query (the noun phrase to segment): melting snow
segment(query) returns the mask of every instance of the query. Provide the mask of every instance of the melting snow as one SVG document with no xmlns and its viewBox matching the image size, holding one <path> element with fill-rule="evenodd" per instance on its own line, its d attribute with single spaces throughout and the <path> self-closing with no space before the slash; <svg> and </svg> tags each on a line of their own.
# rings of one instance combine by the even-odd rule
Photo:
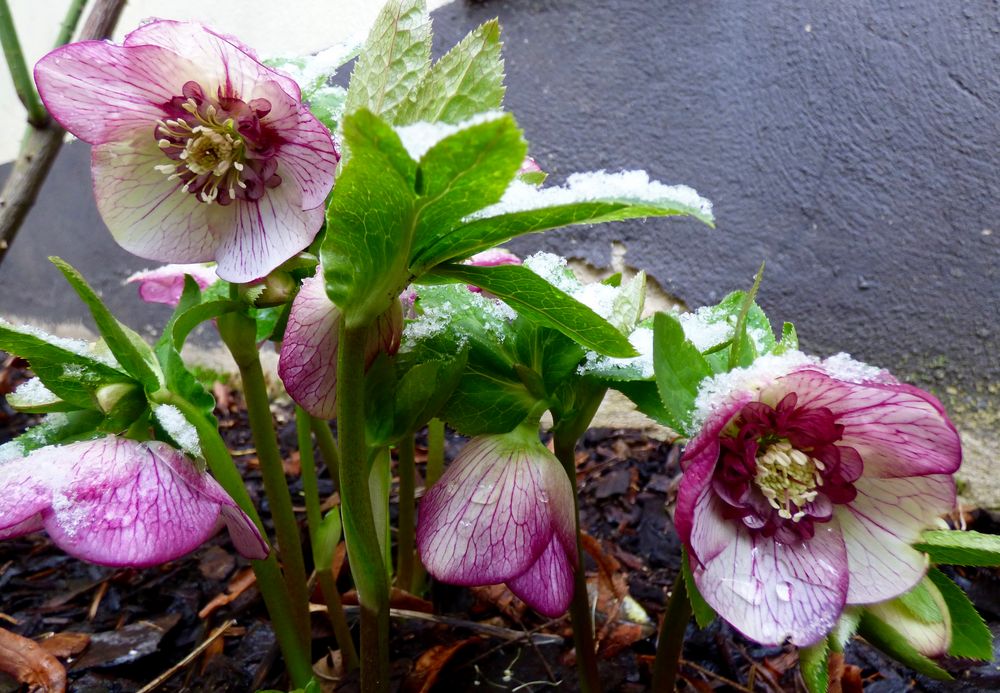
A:
<svg viewBox="0 0 1000 693">
<path fill-rule="evenodd" d="M 443 139 L 462 130 L 481 123 L 497 120 L 505 115 L 502 111 L 490 111 L 475 115 L 469 119 L 458 124 L 418 122 L 413 124 L 397 128 L 396 132 L 400 137 L 403 145 L 413 160 L 419 161 L 427 151 Z"/>
<path fill-rule="evenodd" d="M 21 408 L 38 406 L 50 403 L 60 399 L 46 387 L 38 377 L 29 380 L 20 385 L 15 391 L 8 395 L 7 400 L 10 405 L 15 408 Z"/>
<path fill-rule="evenodd" d="M 0 465 L 24 457 L 25 453 L 19 442 L 15 441 L 10 441 L 0 446 Z"/>
<path fill-rule="evenodd" d="M 113 359 L 106 355 L 96 353 L 91 344 L 83 340 L 58 337 L 45 332 L 35 327 L 26 325 L 16 326 L 0 317 L 0 325 L 19 333 L 33 336 L 41 340 L 75 354 L 89 358 L 103 363 L 114 368 L 118 368 L 118 364 Z"/>
<path fill-rule="evenodd" d="M 165 431 L 181 448 L 185 452 L 195 457 L 202 456 L 197 430 L 177 407 L 167 404 L 158 406 L 154 410 L 155 416 Z"/>
</svg>

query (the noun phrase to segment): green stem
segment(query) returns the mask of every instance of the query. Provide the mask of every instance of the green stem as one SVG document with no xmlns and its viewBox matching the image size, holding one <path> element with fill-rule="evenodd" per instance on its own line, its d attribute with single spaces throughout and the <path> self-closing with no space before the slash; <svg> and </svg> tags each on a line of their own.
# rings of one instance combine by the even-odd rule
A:
<svg viewBox="0 0 1000 693">
<path fill-rule="evenodd" d="M 445 432 L 443 420 L 432 418 L 427 425 L 428 451 L 427 456 L 426 479 L 426 486 L 428 490 L 442 476 L 444 464 L 444 448 Z"/>
<path fill-rule="evenodd" d="M 0 0 L 0 41 L 2 45 L 5 58 L 18 96 L 28 113 L 28 121 L 34 128 L 41 128 L 46 125 L 48 118 L 47 112 L 41 102 L 26 65 L 23 53 L 7 0 Z"/>
<path fill-rule="evenodd" d="M 340 489 L 345 532 L 350 563 L 359 598 L 361 621 L 361 690 L 365 693 L 375 693 L 389 690 L 389 585 L 376 528 L 369 485 L 370 472 L 365 434 L 364 405 L 364 384 L 366 328 L 348 328 L 342 318 L 338 351 L 338 380 L 337 384 L 338 424 L 341 457 L 340 474 Z"/>
<path fill-rule="evenodd" d="M 337 444 L 334 438 L 328 422 L 324 420 L 313 417 L 311 417 L 311 427 L 319 448 L 323 460 L 327 467 L 328 472 L 334 483 L 335 489 L 339 484 L 339 454 L 337 450 Z"/>
<path fill-rule="evenodd" d="M 685 632 L 692 613 L 691 607 L 682 573 L 679 572 L 675 580 L 662 622 L 653 666 L 652 691 L 673 691 L 678 673 Z"/>
<path fill-rule="evenodd" d="M 314 563 L 327 607 L 327 611 L 346 669 L 352 670 L 358 667 L 358 657 L 347 622 L 340 596 L 332 572 L 328 567 L 331 557 L 318 555 L 323 551 L 329 553 L 333 547 L 323 547 L 316 534 L 322 523 L 322 516 L 312 439 L 310 433 L 310 425 L 313 420 L 300 406 L 295 407 L 298 446 L 300 454 L 301 476 Z"/>
<path fill-rule="evenodd" d="M 305 687 L 312 677 L 312 667 L 308 642 L 302 640 L 300 631 L 292 618 L 292 604 L 284 583 L 275 552 L 271 551 L 265 560 L 256 560 L 251 562 L 260 590 L 271 618 L 273 628 L 293 684 L 297 687 Z M 198 433 L 201 449 L 214 478 L 255 524 L 262 536 L 266 536 L 266 531 L 247 491 L 242 478 L 229 452 L 216 427 L 210 423 L 199 410 L 183 398 L 172 393 L 165 393 L 157 400 L 176 406 L 195 427 Z"/>
<path fill-rule="evenodd" d="M 54 45 L 56 48 L 65 44 L 69 43 L 75 31 L 87 0 L 72 0 L 60 28 L 59 34 Z"/>
<path fill-rule="evenodd" d="M 399 481 L 399 508 L 397 550 L 398 554 L 397 583 L 402 589 L 409 591 L 413 589 L 413 580 L 415 538 L 415 500 L 416 478 L 414 440 L 412 434 L 403 437 L 397 448 L 399 463 L 398 467 Z"/>
</svg>

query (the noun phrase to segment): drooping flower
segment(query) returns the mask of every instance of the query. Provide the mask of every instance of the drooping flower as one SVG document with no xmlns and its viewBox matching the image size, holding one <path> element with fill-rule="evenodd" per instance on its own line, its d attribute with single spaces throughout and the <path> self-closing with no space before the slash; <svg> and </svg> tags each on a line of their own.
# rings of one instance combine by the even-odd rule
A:
<svg viewBox="0 0 1000 693">
<path fill-rule="evenodd" d="M 278 374 L 292 399 L 312 415 L 320 418 L 331 419 L 336 417 L 337 352 L 339 340 L 340 309 L 326 296 L 321 266 L 316 275 L 305 280 L 299 292 L 293 300 L 279 355 Z M 399 348 L 402 331 L 402 305 L 397 299 L 371 326 L 366 352 L 366 367 L 371 365 L 380 352 L 394 354 Z"/>
<path fill-rule="evenodd" d="M 195 263 L 193 264 L 168 264 L 158 268 L 145 270 L 134 273 L 126 279 L 126 283 L 138 283 L 140 298 L 147 302 L 165 304 L 175 308 L 182 295 L 186 276 L 191 276 L 202 290 L 219 280 L 214 265 L 207 263 Z"/>
<path fill-rule="evenodd" d="M 293 80 L 261 64 L 250 49 L 234 39 L 193 23 L 154 20 L 127 35 L 122 46 L 100 41 L 85 41 L 60 47 L 41 58 L 34 70 L 41 98 L 55 119 L 77 137 L 93 145 L 92 172 L 98 209 L 117 242 L 125 249 L 147 259 L 179 263 L 218 261 L 218 276 L 233 282 L 246 282 L 265 275 L 310 243 L 323 222 L 325 198 L 332 186 L 338 155 L 328 130 L 302 105 L 300 90 Z"/>
<path fill-rule="evenodd" d="M 270 550 L 253 523 L 211 476 L 199 472 L 181 452 L 160 441 L 141 442 L 110 436 L 99 439 L 41 448 L 23 457 L 0 464 L 0 540 L 45 529 L 55 544 L 73 556 L 98 564 L 113 566 L 148 567 L 178 558 L 201 545 L 225 523 L 237 550 L 247 558 L 264 559 Z"/>
<path fill-rule="evenodd" d="M 698 396 L 696 417 L 705 422 L 684 453 L 675 524 L 689 552 L 695 582 L 709 604 L 744 635 L 760 643 L 777 644 L 789 639 L 796 645 L 811 645 L 829 632 L 845 606 L 883 602 L 913 588 L 925 575 L 928 557 L 912 547 L 923 531 L 954 506 L 955 488 L 952 476 L 961 462 L 960 439 L 939 402 L 926 392 L 898 382 L 889 374 L 839 355 L 821 362 L 794 352 L 760 358 L 751 366 L 704 381 Z"/>
<path fill-rule="evenodd" d="M 573 596 L 573 570 L 577 559 L 572 487 L 557 458 L 539 442 L 535 427 L 522 427 L 510 433 L 480 436 L 470 441 L 420 503 L 416 537 L 421 558 L 429 573 L 442 582 L 468 586 L 504 583 L 529 606 L 552 618 L 565 612 Z"/>
</svg>

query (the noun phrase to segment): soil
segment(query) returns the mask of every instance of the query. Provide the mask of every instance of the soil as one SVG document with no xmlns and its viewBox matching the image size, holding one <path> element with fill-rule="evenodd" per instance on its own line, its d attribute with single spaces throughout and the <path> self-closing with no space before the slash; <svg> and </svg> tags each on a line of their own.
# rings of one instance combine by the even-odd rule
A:
<svg viewBox="0 0 1000 693">
<path fill-rule="evenodd" d="M 236 554 L 224 532 L 189 556 L 150 570 L 100 568 L 66 556 L 41 533 L 0 543 L 0 627 L 38 641 L 49 640 L 67 667 L 70 691 L 121 693 L 137 691 L 164 672 L 175 671 L 156 691 L 244 692 L 267 688 L 288 689 L 262 600 L 249 579 L 248 563 Z M 582 522 L 590 538 L 586 559 L 596 606 L 599 668 L 606 691 L 636 692 L 649 690 L 649 670 L 654 654 L 656 624 L 679 567 L 680 549 L 667 509 L 678 473 L 679 447 L 648 440 L 635 432 L 603 429 L 589 431 L 577 451 Z M 393 689 L 408 692 L 577 690 L 569 619 L 546 620 L 527 609 L 501 586 L 468 590 L 433 583 L 424 600 L 402 594 L 394 605 L 408 611 L 433 611 L 433 616 L 394 618 L 392 634 Z M 793 647 L 761 647 L 748 642 L 718 620 L 703 631 L 690 624 L 684 650 L 679 688 L 698 691 L 802 691 Z M 957 679 L 946 684 L 917 676 L 857 639 L 848 646 L 841 682 L 843 691 L 983 691 L 1000 689 L 1000 673 L 994 665 L 952 661 L 943 664 Z M 222 430 L 266 522 L 270 517 L 238 392 L 217 385 Z M 995 634 L 1000 635 L 1000 571 L 979 569 L 951 573 L 970 595 Z M 334 640 L 322 611 L 313 615 L 314 660 L 326 690 L 357 690 L 357 681 L 350 676 L 336 685 L 326 674 L 335 667 Z M 293 499 L 300 493 L 292 409 L 279 406 L 274 411 Z M 11 410 L 0 404 L 0 444 L 22 431 L 34 419 Z M 0 395 L 30 375 L 24 362 L 8 358 L 0 372 Z M 987 514 L 974 511 L 964 517 L 975 530 L 999 531 Z M 232 620 L 232 626 L 184 666 L 176 667 L 218 628 Z M 22 690 L 15 680 L 0 673 L 0 693 Z M 232 599 L 209 613 L 202 611 L 212 600 L 231 591 Z M 452 435 L 446 444 L 449 459 L 459 450 L 463 439 Z M 321 493 L 330 494 L 333 484 L 321 469 Z M 349 588 L 346 569 L 339 582 L 345 593 Z"/>
</svg>

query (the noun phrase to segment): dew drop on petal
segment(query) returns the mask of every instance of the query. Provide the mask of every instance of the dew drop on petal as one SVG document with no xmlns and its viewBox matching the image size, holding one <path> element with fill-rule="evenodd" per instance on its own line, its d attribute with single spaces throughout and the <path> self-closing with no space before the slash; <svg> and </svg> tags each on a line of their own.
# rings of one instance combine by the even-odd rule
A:
<svg viewBox="0 0 1000 693">
<path fill-rule="evenodd" d="M 549 495 L 547 491 L 543 489 L 539 491 L 537 498 L 538 502 L 547 504 L 549 501 Z"/>
<path fill-rule="evenodd" d="M 464 537 L 468 536 L 471 532 L 473 527 L 473 522 L 463 520 L 458 523 L 457 532 L 458 535 Z"/>
<path fill-rule="evenodd" d="M 477 486 L 470 499 L 472 503 L 483 505 L 491 502 L 491 497 L 494 486 L 493 484 L 486 484 L 480 483 Z"/>
</svg>

